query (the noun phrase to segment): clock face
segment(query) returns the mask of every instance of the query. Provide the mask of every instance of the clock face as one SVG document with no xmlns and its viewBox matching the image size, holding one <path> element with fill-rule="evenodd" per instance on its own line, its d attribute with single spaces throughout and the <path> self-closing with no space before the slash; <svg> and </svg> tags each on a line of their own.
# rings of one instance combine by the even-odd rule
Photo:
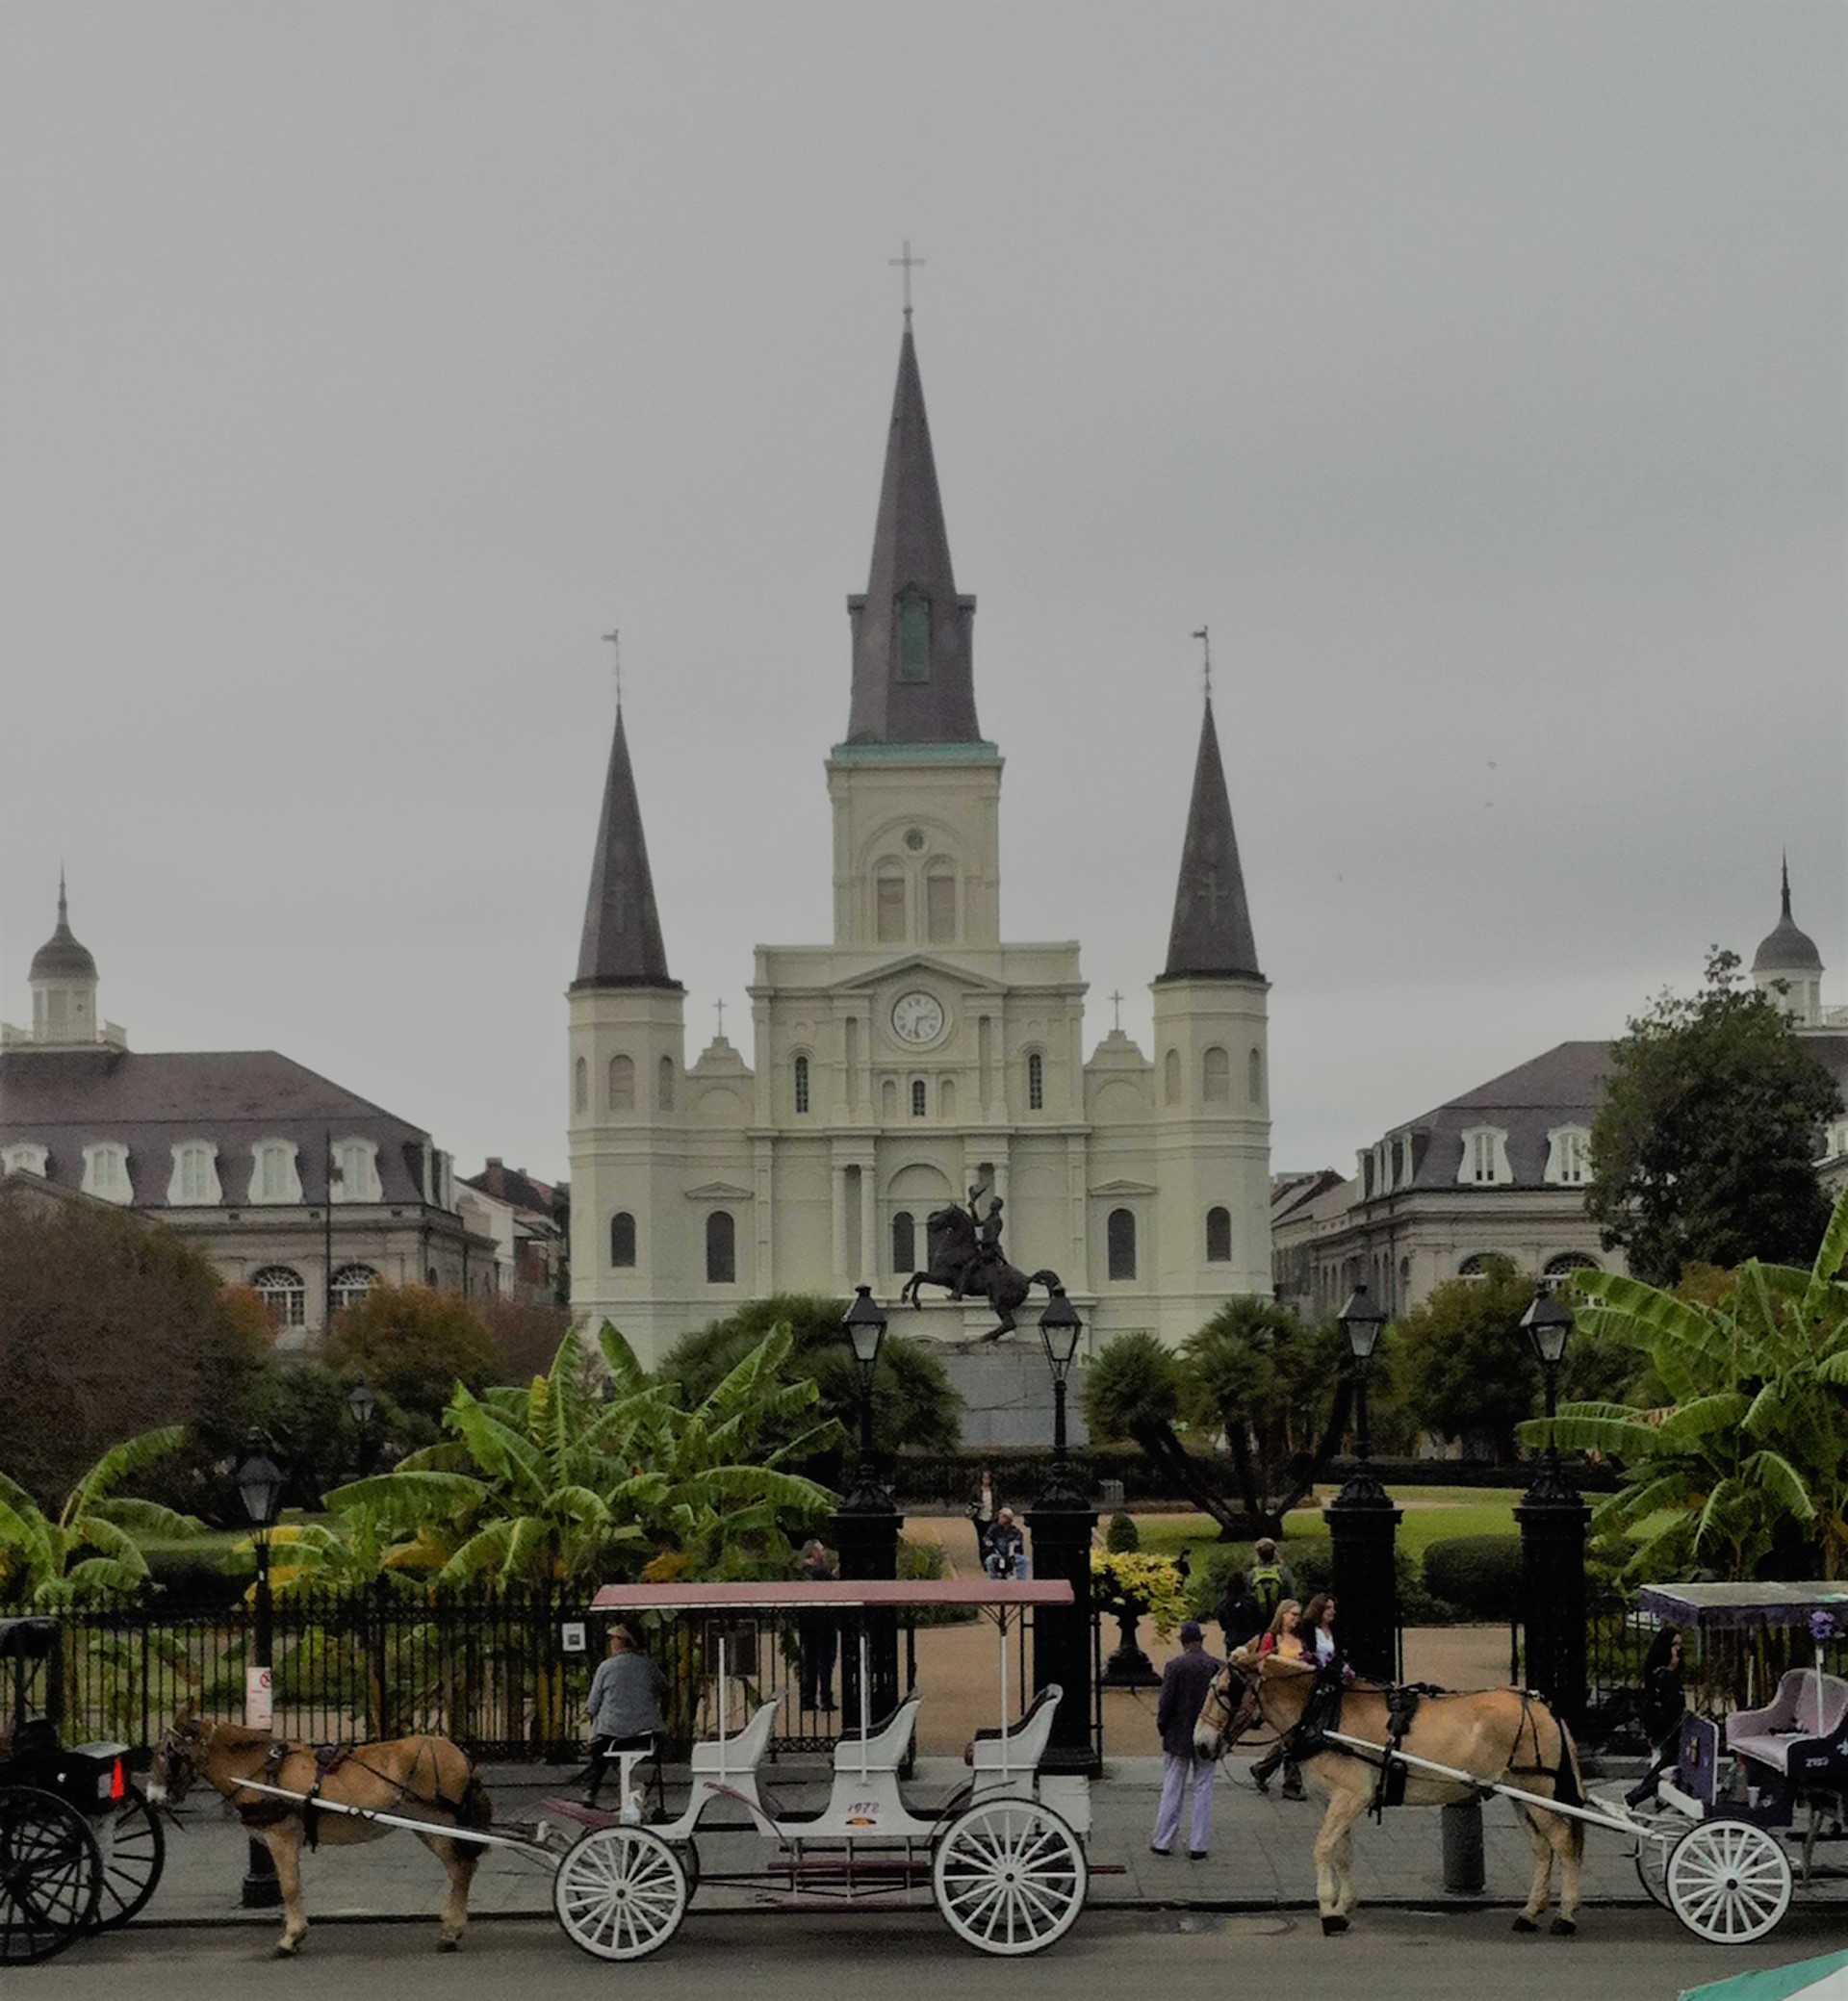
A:
<svg viewBox="0 0 1848 2001">
<path fill-rule="evenodd" d="M 945 1024 L 944 1009 L 931 993 L 915 989 L 899 997 L 893 1004 L 891 1017 L 893 1031 L 899 1039 L 913 1044 L 929 1043 L 939 1036 Z"/>
</svg>

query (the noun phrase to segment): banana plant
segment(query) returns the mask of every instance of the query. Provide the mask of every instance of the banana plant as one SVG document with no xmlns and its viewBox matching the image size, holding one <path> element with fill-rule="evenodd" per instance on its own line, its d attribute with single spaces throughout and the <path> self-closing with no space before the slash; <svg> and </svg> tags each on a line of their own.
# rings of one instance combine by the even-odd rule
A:
<svg viewBox="0 0 1848 2001">
<path fill-rule="evenodd" d="M 1575 1272 L 1580 1327 L 1622 1343 L 1644 1356 L 1671 1400 L 1652 1408 L 1604 1401 L 1562 1406 L 1553 1430 L 1558 1446 L 1604 1453 L 1623 1462 L 1626 1483 L 1593 1511 L 1594 1534 L 1630 1534 L 1641 1545 L 1630 1568 L 1662 1577 L 1703 1568 L 1736 1580 L 1750 1579 L 1790 1524 L 1814 1544 L 1825 1578 L 1848 1576 L 1848 1192 L 1843 1192 L 1810 1270 L 1749 1261 L 1717 1304 L 1698 1305 L 1634 1279 L 1609 1272 Z M 1539 1420 L 1520 1429 L 1526 1443 L 1544 1444 L 1548 1425 Z"/>
<path fill-rule="evenodd" d="M 183 1539 L 203 1533 L 202 1523 L 154 1502 L 116 1495 L 112 1491 L 128 1477 L 174 1449 L 183 1438 L 182 1426 L 155 1428 L 111 1448 L 75 1482 L 55 1516 L 46 1512 L 21 1485 L 0 1472 L 0 1589 L 38 1610 L 56 1610 L 90 1594 L 133 1595 L 147 1583 L 150 1572 L 141 1544 L 144 1538 Z"/>
</svg>

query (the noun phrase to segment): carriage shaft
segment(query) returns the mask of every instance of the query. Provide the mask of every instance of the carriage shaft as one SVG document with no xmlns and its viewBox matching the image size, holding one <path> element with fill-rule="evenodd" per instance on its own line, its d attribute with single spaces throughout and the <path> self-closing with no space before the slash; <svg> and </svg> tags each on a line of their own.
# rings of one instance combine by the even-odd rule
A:
<svg viewBox="0 0 1848 2001">
<path fill-rule="evenodd" d="M 1365 1755 L 1370 1759 L 1391 1760 L 1504 1797 L 1632 1836 L 1649 1832 L 1638 1823 L 1596 1809 L 1560 1801 L 1502 1783 L 1483 1780 L 1477 1775 L 1399 1750 L 1388 1748 L 1334 1730 L 1325 1730 L 1320 1733 L 1343 1748 Z"/>
<path fill-rule="evenodd" d="M 322 1795 L 306 1794 L 252 1779 L 236 1781 L 239 1789 L 262 1793 L 318 1812 L 331 1812 L 418 1834 L 434 1834 L 484 1847 L 502 1847 L 527 1854 L 551 1857 L 552 1852 L 542 1845 L 517 1836 L 448 1824 L 444 1822 L 394 1813 L 387 1809 L 362 1808 L 334 1801 Z"/>
</svg>

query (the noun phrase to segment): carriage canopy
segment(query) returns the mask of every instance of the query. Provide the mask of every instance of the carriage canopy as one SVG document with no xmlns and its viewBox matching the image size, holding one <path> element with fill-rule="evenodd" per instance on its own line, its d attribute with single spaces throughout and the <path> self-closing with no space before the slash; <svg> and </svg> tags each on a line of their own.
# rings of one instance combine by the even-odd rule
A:
<svg viewBox="0 0 1848 2001">
<path fill-rule="evenodd" d="M 1644 1585 L 1639 1594 L 1639 1610 L 1664 1622 L 1707 1630 L 1800 1628 L 1808 1625 L 1816 1612 L 1832 1614 L 1841 1630 L 1848 1631 L 1848 1582 L 1819 1580 L 1813 1581 Z"/>
</svg>

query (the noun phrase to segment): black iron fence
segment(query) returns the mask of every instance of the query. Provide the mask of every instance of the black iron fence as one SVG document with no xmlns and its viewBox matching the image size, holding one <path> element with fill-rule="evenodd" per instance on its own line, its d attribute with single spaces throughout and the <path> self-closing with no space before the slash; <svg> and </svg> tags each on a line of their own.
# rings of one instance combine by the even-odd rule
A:
<svg viewBox="0 0 1848 2001">
<path fill-rule="evenodd" d="M 581 1751 L 589 1680 L 604 1651 L 606 1615 L 594 1613 L 584 1594 L 409 1600 L 378 1590 L 291 1593 L 274 1599 L 270 1668 L 273 1726 L 279 1734 L 313 1742 L 352 1741 L 431 1732 L 449 1736 L 480 1757 L 565 1761 Z M 721 1728 L 734 1732 L 764 1701 L 781 1705 L 773 1753 L 828 1752 L 845 1728 L 859 1727 L 859 1628 L 852 1616 L 808 1612 L 650 1614 L 641 1621 L 647 1650 L 667 1674 L 670 1756 Z M 64 1616 L 64 1714 L 59 1722 L 66 1742 L 105 1735 L 138 1746 L 154 1743 L 182 1705 L 212 1716 L 242 1716 L 254 1630 L 248 1608 L 194 1607 L 159 1601 L 147 1605 L 83 1605 Z M 993 1651 L 942 1645 L 932 1637 L 943 1615 L 900 1615 L 897 1623 L 898 1684 L 907 1693 L 919 1685 L 922 1649 L 928 1686 L 943 1686 L 938 1675 L 999 1680 Z M 1017 1709 L 1031 1692 L 1031 1626 L 1019 1621 L 1007 1641 L 1012 1706 Z M 1093 1729 L 1101 1744 L 1101 1710 L 1093 1688 Z"/>
</svg>

